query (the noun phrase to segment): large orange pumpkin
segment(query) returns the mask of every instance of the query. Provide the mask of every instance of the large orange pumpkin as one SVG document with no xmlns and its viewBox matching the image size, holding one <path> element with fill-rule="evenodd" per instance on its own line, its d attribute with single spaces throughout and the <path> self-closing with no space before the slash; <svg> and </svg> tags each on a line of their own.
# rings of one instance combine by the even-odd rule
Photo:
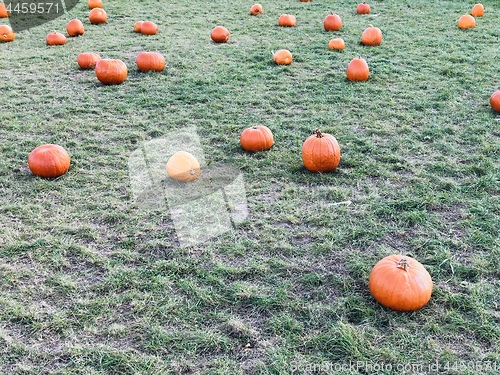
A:
<svg viewBox="0 0 500 375">
<path fill-rule="evenodd" d="M 95 73 L 98 80 L 102 83 L 108 85 L 120 84 L 126 79 L 128 72 L 127 67 L 123 61 L 116 59 L 101 59 L 97 61 L 95 68 Z"/>
<path fill-rule="evenodd" d="M 223 43 L 227 42 L 230 36 L 228 29 L 223 26 L 217 26 L 212 29 L 212 30 L 210 34 L 211 39 L 215 42 L 218 43 Z"/>
<path fill-rule="evenodd" d="M 0 41 L 5 42 L 10 42 L 14 40 L 16 36 L 16 32 L 15 34 L 12 29 L 9 25 L 0 25 Z"/>
<path fill-rule="evenodd" d="M 490 97 L 489 101 L 490 101 L 491 108 L 495 111 L 500 113 L 500 89 L 499 91 L 495 91 Z"/>
<path fill-rule="evenodd" d="M 184 151 L 178 151 L 169 158 L 166 165 L 166 171 L 169 176 L 175 180 L 184 182 L 196 180 L 199 176 L 201 172 L 200 165 L 198 161 L 193 155 L 188 152 Z"/>
<path fill-rule="evenodd" d="M 465 14 L 460 17 L 458 21 L 458 27 L 461 29 L 466 29 L 473 28 L 476 26 L 476 22 L 473 16 L 469 15 L 470 14 Z"/>
<path fill-rule="evenodd" d="M 66 28 L 67 32 L 70 37 L 82 35 L 84 34 L 84 26 L 82 22 L 78 19 L 72 19 L 66 24 Z"/>
<path fill-rule="evenodd" d="M 263 8 L 261 4 L 255 3 L 257 4 L 252 5 L 250 9 L 250 14 L 253 15 L 259 15 L 263 13 Z"/>
<path fill-rule="evenodd" d="M 89 13 L 89 19 L 90 23 L 95 24 L 99 24 L 108 22 L 107 21 L 107 14 L 105 10 L 101 8 L 97 7 L 98 8 L 93 8 Z"/>
<path fill-rule="evenodd" d="M 55 31 L 50 33 L 46 36 L 46 44 L 49 45 L 64 45 L 66 42 L 66 37 L 61 33 Z"/>
<path fill-rule="evenodd" d="M 381 44 L 383 36 L 381 30 L 378 28 L 371 25 L 363 31 L 361 38 L 361 42 L 363 45 L 370 46 L 377 46 Z"/>
<path fill-rule="evenodd" d="M 158 72 L 163 70 L 166 64 L 165 59 L 163 55 L 157 52 L 149 52 L 143 51 L 138 54 L 136 58 L 136 64 L 139 70 L 143 72 L 153 71 Z"/>
<path fill-rule="evenodd" d="M 80 68 L 83 69 L 94 69 L 96 65 L 96 63 L 102 58 L 96 53 L 88 52 L 90 53 L 80 53 L 77 57 L 77 62 Z"/>
<path fill-rule="evenodd" d="M 0 18 L 5 18 L 9 17 L 9 13 L 7 12 L 6 7 L 4 3 L 0 3 Z"/>
<path fill-rule="evenodd" d="M 158 27 L 154 22 L 150 21 L 145 21 L 141 23 L 140 28 L 140 32 L 145 35 L 156 35 L 158 32 Z"/>
<path fill-rule="evenodd" d="M 67 172 L 70 166 L 70 157 L 66 150 L 61 146 L 54 144 L 46 144 L 39 146 L 32 150 L 28 157 L 28 165 L 31 172 L 35 175 L 46 178 L 53 178 L 58 177 Z"/>
<path fill-rule="evenodd" d="M 314 134 L 308 137 L 305 141 L 302 147 L 302 157 L 303 163 L 307 170 L 314 172 L 330 172 L 337 168 L 340 162 L 341 152 L 338 142 L 334 136 L 326 133 L 321 133 L 319 129 L 316 129 Z"/>
<path fill-rule="evenodd" d="M 103 3 L 102 0 L 88 0 L 88 8 L 90 9 L 97 8 L 101 8 L 103 7 Z"/>
<path fill-rule="evenodd" d="M 273 53 L 273 59 L 276 64 L 281 65 L 289 65 L 293 62 L 293 57 L 290 51 L 286 49 L 281 49 Z"/>
<path fill-rule="evenodd" d="M 369 76 L 369 69 L 368 65 L 366 61 L 360 57 L 351 60 L 347 67 L 346 74 L 348 80 L 353 81 L 364 81 L 368 80 Z"/>
<path fill-rule="evenodd" d="M 432 293 L 433 283 L 430 275 L 423 265 L 413 258 L 406 256 L 394 254 L 386 257 L 379 261 L 373 268 L 369 277 L 369 289 L 372 295 L 380 304 L 394 310 L 401 311 L 413 311 L 421 308 L 429 302 Z"/>
<path fill-rule="evenodd" d="M 331 13 L 324 18 L 324 23 L 323 21 L 325 31 L 339 31 L 342 27 L 342 22 L 341 18 L 337 14 Z"/>
<path fill-rule="evenodd" d="M 243 131 L 240 136 L 240 143 L 244 150 L 251 152 L 263 151 L 269 149 L 273 146 L 274 142 L 273 134 L 269 128 L 263 125 L 258 125 L 247 128 Z"/>
<path fill-rule="evenodd" d="M 479 17 L 484 16 L 484 10 L 485 12 L 484 6 L 480 3 L 478 3 L 474 5 L 471 12 L 471 15 L 475 17 Z"/>
<path fill-rule="evenodd" d="M 369 14 L 371 10 L 370 5 L 365 2 L 358 4 L 356 11 L 357 14 Z"/>
<path fill-rule="evenodd" d="M 278 25 L 284 27 L 292 27 L 296 25 L 296 18 L 294 15 L 288 14 L 283 14 L 279 16 L 278 21 Z"/>
</svg>

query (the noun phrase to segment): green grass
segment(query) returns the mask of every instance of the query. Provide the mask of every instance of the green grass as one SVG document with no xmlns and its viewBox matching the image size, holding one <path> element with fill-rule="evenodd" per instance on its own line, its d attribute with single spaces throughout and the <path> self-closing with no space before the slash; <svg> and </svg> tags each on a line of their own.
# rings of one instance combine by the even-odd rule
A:
<svg viewBox="0 0 500 375">
<path fill-rule="evenodd" d="M 256 18 L 248 14 L 252 1 L 167 1 L 105 1 L 108 24 L 95 26 L 88 23 L 86 1 L 55 21 L 18 33 L 15 42 L 0 44 L 0 192 L 0 374 L 282 374 L 297 373 L 380 374 L 431 373 L 431 364 L 448 374 L 497 374 L 500 367 L 500 271 L 499 116 L 490 109 L 488 98 L 499 86 L 500 8 L 496 1 L 482 1 L 487 11 L 472 30 L 458 30 L 456 20 L 473 7 L 469 1 L 371 1 L 372 15 L 355 15 L 356 2 L 263 1 L 264 13 Z M 196 128 L 208 166 L 221 163 L 243 173 L 249 216 L 233 230 L 195 246 L 180 247 L 168 208 L 144 208 L 134 202 L 128 173 L 128 157 L 146 141 L 164 137 L 183 128 Z M 393 253 L 410 254 L 426 266 L 435 284 L 430 304 L 413 313 L 399 313 L 383 308 L 371 296 L 366 285 L 370 270 L 380 258 Z M 301 145 L 316 127 L 337 137 L 343 154 L 339 168 L 330 174 L 311 174 L 302 167 Z M 27 167 L 27 154 L 41 143 L 58 143 L 67 149 L 72 159 L 70 172 L 53 181 L 32 176 Z M 119 86 L 102 86 L 92 72 L 77 69 L 76 54 L 87 51 L 123 60 L 130 70 L 127 80 Z M 249 154 L 240 149 L 239 134 L 245 127 L 263 123 L 274 132 L 275 144 L 268 152 Z M 54 30 L 64 32 L 67 20 L 78 17 L 85 23 L 86 34 L 58 47 L 45 46 L 45 35 Z M 134 58 L 143 49 L 162 51 L 168 64 L 162 73 L 139 73 Z M 352 83 L 344 78 L 348 62 L 359 55 L 367 60 L 372 74 L 366 83 Z M 385 37 L 380 47 L 363 47 L 358 40 L 368 23 L 381 28 Z M 343 28 L 340 32 L 324 33 L 321 21 L 331 10 L 343 17 Z M 143 36 L 132 32 L 134 21 L 148 19 L 160 25 L 157 36 Z M 220 23 L 232 32 L 228 44 L 214 44 L 209 39 L 210 30 Z M 295 58 L 291 66 L 277 66 L 272 63 L 272 50 L 288 48 Z M 295 14 L 297 27 L 279 28 L 276 20 L 281 13 Z M 343 52 L 328 51 L 328 40 L 341 36 L 347 44 Z"/>
</svg>

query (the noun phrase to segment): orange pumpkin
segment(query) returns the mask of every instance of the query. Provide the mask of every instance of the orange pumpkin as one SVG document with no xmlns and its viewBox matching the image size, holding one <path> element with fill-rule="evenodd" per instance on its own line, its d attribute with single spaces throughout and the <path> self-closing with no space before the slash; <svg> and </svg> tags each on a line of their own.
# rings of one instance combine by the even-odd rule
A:
<svg viewBox="0 0 500 375">
<path fill-rule="evenodd" d="M 377 46 L 381 44 L 382 42 L 382 37 L 383 39 L 382 33 L 380 29 L 371 25 L 363 31 L 361 38 L 361 42 L 363 45 L 370 46 Z"/>
<path fill-rule="evenodd" d="M 331 50 L 343 50 L 345 47 L 345 43 L 343 39 L 341 38 L 337 38 L 330 40 L 330 42 L 328 44 L 328 48 Z"/>
<path fill-rule="evenodd" d="M 296 25 L 296 18 L 294 15 L 288 14 L 283 14 L 279 16 L 278 21 L 278 25 L 284 27 L 292 27 Z"/>
<path fill-rule="evenodd" d="M 244 150 L 251 152 L 263 151 L 269 149 L 273 146 L 274 142 L 273 134 L 269 128 L 263 125 L 259 125 L 257 126 L 253 126 L 246 129 L 241 133 L 240 138 L 240 143 Z"/>
<path fill-rule="evenodd" d="M 96 65 L 97 61 L 98 61 L 102 58 L 96 53 L 88 52 L 90 53 L 80 53 L 77 57 L 77 62 L 80 68 L 83 69 L 94 69 Z"/>
<path fill-rule="evenodd" d="M 51 33 L 49 33 L 46 37 L 46 44 L 49 45 L 64 45 L 66 42 L 66 37 L 61 33 L 55 31 Z"/>
<path fill-rule="evenodd" d="M 368 65 L 366 61 L 360 57 L 351 60 L 347 67 L 346 74 L 348 80 L 353 81 L 364 81 L 368 80 L 369 76 L 369 69 Z"/>
<path fill-rule="evenodd" d="M 371 10 L 370 5 L 365 2 L 358 4 L 358 5 L 356 9 L 356 13 L 359 14 L 369 14 Z"/>
<path fill-rule="evenodd" d="M 285 49 L 281 49 L 273 53 L 273 59 L 276 64 L 281 65 L 289 65 L 292 63 L 293 57 L 290 51 L 289 51 Z"/>
<path fill-rule="evenodd" d="M 78 19 L 72 19 L 66 24 L 66 28 L 67 32 L 70 37 L 82 35 L 84 34 L 84 26 L 82 22 Z"/>
<path fill-rule="evenodd" d="M 89 19 L 90 23 L 95 24 L 99 24 L 108 22 L 107 21 L 107 14 L 105 10 L 101 8 L 97 7 L 98 8 L 93 8 L 89 13 Z"/>
<path fill-rule="evenodd" d="M 210 36 L 213 41 L 217 43 L 224 43 L 228 41 L 230 34 L 228 30 L 228 29 L 223 26 L 217 26 L 211 30 Z"/>
<path fill-rule="evenodd" d="M 324 30 L 327 31 L 339 31 L 342 27 L 342 22 L 341 18 L 337 14 L 331 13 L 324 18 Z"/>
<path fill-rule="evenodd" d="M 490 97 L 489 101 L 492 109 L 497 112 L 500 113 L 500 89 L 499 91 L 495 91 Z"/>
<path fill-rule="evenodd" d="M 4 3 L 0 3 L 0 18 L 5 18 L 9 17 L 9 13 L 7 12 L 6 7 Z"/>
<path fill-rule="evenodd" d="M 149 52 L 143 51 L 138 54 L 136 58 L 136 64 L 139 70 L 143 72 L 153 71 L 158 72 L 163 70 L 166 64 L 165 59 L 163 55 L 157 52 Z"/>
<path fill-rule="evenodd" d="M 369 277 L 369 289 L 373 297 L 382 305 L 397 311 L 412 311 L 420 309 L 427 304 L 430 299 L 432 293 L 433 283 L 430 275 L 423 265 L 413 258 L 406 256 L 394 254 L 386 257 L 379 261 L 373 268 Z"/>
<path fill-rule="evenodd" d="M 95 73 L 98 80 L 102 83 L 106 85 L 113 85 L 122 83 L 126 79 L 128 72 L 127 67 L 123 61 L 116 59 L 101 59 L 97 61 L 95 68 Z"/>
<path fill-rule="evenodd" d="M 145 35 L 156 35 L 158 32 L 158 27 L 154 22 L 150 21 L 143 21 L 140 27 L 140 32 Z"/>
<path fill-rule="evenodd" d="M 134 23 L 134 31 L 137 33 L 141 33 L 141 27 L 144 21 L 138 21 Z"/>
<path fill-rule="evenodd" d="M 67 172 L 70 166 L 70 157 L 66 150 L 61 146 L 54 144 L 45 144 L 39 146 L 32 150 L 28 157 L 28 165 L 30 170 L 34 175 L 46 178 L 53 178 L 58 177 Z"/>
<path fill-rule="evenodd" d="M 103 7 L 103 3 L 102 0 L 88 0 L 88 8 L 90 9 L 97 8 L 101 8 Z"/>
<path fill-rule="evenodd" d="M 16 36 L 16 32 L 15 34 L 12 29 L 9 25 L 0 25 L 0 41 L 5 42 L 10 42 L 14 40 Z"/>
<path fill-rule="evenodd" d="M 263 9 L 262 5 L 257 3 L 257 4 L 252 5 L 250 9 L 250 14 L 253 15 L 259 15 L 263 13 Z"/>
<path fill-rule="evenodd" d="M 341 154 L 340 147 L 335 137 L 326 133 L 321 133 L 319 129 L 316 129 L 314 134 L 308 137 L 305 141 L 302 147 L 302 158 L 305 168 L 311 172 L 322 172 L 324 173 L 333 171 L 339 165 Z"/>
<path fill-rule="evenodd" d="M 169 176 L 175 180 L 184 182 L 196 180 L 199 176 L 201 172 L 200 168 L 200 164 L 194 156 L 188 152 L 182 151 L 178 151 L 169 158 L 166 165 L 166 171 Z"/>
<path fill-rule="evenodd" d="M 300 0 L 300 2 L 312 2 L 312 0 Z"/>
<path fill-rule="evenodd" d="M 474 28 L 476 24 L 475 18 L 468 14 L 465 14 L 460 17 L 458 21 L 458 27 L 461 29 L 465 29 Z"/>
<path fill-rule="evenodd" d="M 480 3 L 478 3 L 474 5 L 471 12 L 471 15 L 475 17 L 479 17 L 484 16 L 484 10 L 485 12 L 484 6 Z"/>
</svg>

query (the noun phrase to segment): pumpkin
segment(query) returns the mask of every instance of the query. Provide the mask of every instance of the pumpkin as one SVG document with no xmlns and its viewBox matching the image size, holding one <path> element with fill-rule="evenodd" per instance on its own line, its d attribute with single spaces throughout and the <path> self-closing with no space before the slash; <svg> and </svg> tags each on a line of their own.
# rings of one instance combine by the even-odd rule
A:
<svg viewBox="0 0 500 375">
<path fill-rule="evenodd" d="M 165 66 L 165 59 L 161 53 L 155 52 L 149 52 L 143 51 L 138 54 L 136 58 L 136 64 L 139 70 L 143 72 L 154 71 L 158 72 L 163 70 Z"/>
<path fill-rule="evenodd" d="M 377 46 L 381 44 L 382 42 L 382 37 L 383 39 L 382 33 L 380 29 L 371 25 L 363 31 L 361 38 L 361 42 L 363 45 L 370 46 Z"/>
<path fill-rule="evenodd" d="M 218 43 L 224 43 L 228 41 L 230 34 L 228 30 L 228 29 L 223 26 L 217 26 L 212 29 L 212 30 L 210 34 L 211 39 L 215 42 Z"/>
<path fill-rule="evenodd" d="M 458 21 L 458 27 L 461 29 L 465 29 L 474 28 L 476 24 L 475 18 L 468 14 L 464 14 L 466 15 L 461 16 Z"/>
<path fill-rule="evenodd" d="M 300 0 L 300 2 L 312 2 L 312 0 Z"/>
<path fill-rule="evenodd" d="M 382 305 L 397 311 L 413 311 L 422 308 L 430 299 L 432 293 L 433 283 L 430 275 L 423 265 L 413 258 L 406 256 L 395 254 L 386 257 L 377 262 L 371 271 L 369 278 L 369 290 L 373 297 Z"/>
<path fill-rule="evenodd" d="M 67 32 L 70 37 L 82 35 L 84 34 L 84 26 L 82 22 L 78 19 L 72 19 L 66 24 L 66 28 Z"/>
<path fill-rule="evenodd" d="M 478 3 L 474 5 L 471 12 L 471 15 L 475 17 L 479 17 L 484 16 L 484 10 L 485 12 L 484 6 L 480 3 Z"/>
<path fill-rule="evenodd" d="M 107 14 L 105 10 L 99 7 L 95 8 L 94 8 L 89 12 L 89 16 L 88 16 L 90 23 L 95 24 L 99 24 L 108 22 L 107 21 Z"/>
<path fill-rule="evenodd" d="M 102 58 L 96 53 L 88 52 L 90 53 L 80 53 L 77 57 L 77 62 L 80 68 L 83 69 L 94 69 L 96 65 L 97 61 L 98 61 Z"/>
<path fill-rule="evenodd" d="M 0 18 L 5 18 L 9 17 L 9 13 L 7 12 L 6 7 L 4 3 L 0 3 Z"/>
<path fill-rule="evenodd" d="M 16 36 L 16 32 L 15 34 L 12 29 L 9 25 L 0 25 L 0 41 L 5 42 L 10 42 L 14 40 Z"/>
<path fill-rule="evenodd" d="M 274 142 L 273 134 L 269 128 L 263 125 L 258 125 L 247 128 L 243 131 L 240 136 L 240 143 L 244 150 L 251 152 L 263 151 L 269 149 L 273 146 Z"/>
<path fill-rule="evenodd" d="M 88 7 L 89 9 L 98 8 L 102 8 L 103 6 L 102 0 L 88 0 Z"/>
<path fill-rule="evenodd" d="M 158 27 L 154 22 L 150 21 L 143 21 L 140 27 L 140 32 L 145 35 L 156 35 L 158 32 Z"/>
<path fill-rule="evenodd" d="M 61 33 L 55 31 L 51 33 L 49 33 L 46 37 L 46 44 L 49 45 L 64 45 L 66 42 L 66 37 Z"/>
<path fill-rule="evenodd" d="M 53 178 L 58 177 L 67 172 L 70 166 L 70 157 L 66 150 L 62 146 L 54 144 L 45 144 L 39 146 L 32 150 L 28 157 L 28 165 L 30 170 L 34 175 L 46 178 Z"/>
<path fill-rule="evenodd" d="M 330 42 L 328 44 L 328 48 L 331 50 L 343 50 L 345 47 L 345 43 L 343 39 L 341 38 L 337 38 L 330 40 Z"/>
<path fill-rule="evenodd" d="M 356 9 L 356 13 L 359 14 L 369 14 L 371 9 L 369 4 L 368 4 L 365 2 L 358 4 L 357 8 Z"/>
<path fill-rule="evenodd" d="M 360 57 L 351 60 L 347 67 L 346 74 L 348 80 L 353 81 L 364 81 L 368 80 L 369 76 L 369 69 L 368 65 L 366 61 Z"/>
<path fill-rule="evenodd" d="M 134 23 L 134 31 L 137 33 L 141 33 L 141 29 L 142 23 L 145 21 L 138 21 Z"/>
<path fill-rule="evenodd" d="M 495 111 L 500 113 L 500 91 L 495 91 L 490 97 L 489 101 L 490 101 L 491 108 Z"/>
<path fill-rule="evenodd" d="M 296 25 L 296 18 L 294 15 L 288 14 L 283 14 L 279 16 L 278 21 L 278 25 L 284 27 L 292 27 Z"/>
<path fill-rule="evenodd" d="M 292 62 L 293 58 L 291 52 L 285 49 L 281 49 L 273 53 L 273 59 L 276 64 L 281 65 L 290 65 Z"/>
<path fill-rule="evenodd" d="M 263 9 L 262 5 L 257 3 L 257 4 L 252 5 L 250 9 L 250 14 L 253 15 L 259 15 L 263 13 Z"/>
<path fill-rule="evenodd" d="M 184 182 L 196 180 L 200 174 L 200 164 L 194 156 L 188 152 L 184 151 L 178 151 L 169 158 L 166 165 L 166 171 L 169 176 L 175 180 Z"/>
<path fill-rule="evenodd" d="M 95 73 L 98 80 L 102 83 L 108 85 L 120 84 L 126 79 L 128 72 L 127 67 L 123 61 L 116 59 L 101 59 L 96 62 L 95 68 Z"/>
<path fill-rule="evenodd" d="M 324 23 L 323 21 L 325 31 L 339 31 L 342 27 L 342 22 L 341 18 L 337 14 L 331 13 L 324 18 Z"/>
<path fill-rule="evenodd" d="M 314 134 L 308 137 L 303 144 L 302 149 L 302 158 L 305 168 L 311 172 L 331 172 L 339 165 L 341 153 L 339 144 L 335 137 L 327 133 L 323 133 L 318 129 L 316 129 Z"/>
</svg>

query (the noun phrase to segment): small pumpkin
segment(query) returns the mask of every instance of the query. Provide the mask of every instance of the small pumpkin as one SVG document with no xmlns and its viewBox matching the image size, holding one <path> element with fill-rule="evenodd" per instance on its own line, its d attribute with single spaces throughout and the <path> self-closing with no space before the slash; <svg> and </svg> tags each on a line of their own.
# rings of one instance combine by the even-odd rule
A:
<svg viewBox="0 0 500 375">
<path fill-rule="evenodd" d="M 178 151 L 171 156 L 167 162 L 166 167 L 166 171 L 169 176 L 175 180 L 184 182 L 196 180 L 199 176 L 201 172 L 200 165 L 198 161 L 193 155 L 188 152 L 184 151 Z"/>
<path fill-rule="evenodd" d="M 66 28 L 67 32 L 70 37 L 82 35 L 84 34 L 84 26 L 82 22 L 78 19 L 72 19 L 66 24 Z"/>
<path fill-rule="evenodd" d="M 4 3 L 0 3 L 0 18 L 7 18 L 9 17 L 9 13 L 7 11 L 6 7 Z"/>
<path fill-rule="evenodd" d="M 66 38 L 63 34 L 55 31 L 50 33 L 46 36 L 46 44 L 49 45 L 62 45 L 66 44 L 67 39 Z"/>
<path fill-rule="evenodd" d="M 419 309 L 426 305 L 430 299 L 432 293 L 433 283 L 430 274 L 421 263 L 410 257 L 397 254 L 393 254 L 386 257 L 377 262 L 371 271 L 369 278 L 369 290 L 373 297 L 382 305 L 397 311 L 414 311 Z"/>
<path fill-rule="evenodd" d="M 98 7 L 91 9 L 91 10 L 88 17 L 91 24 L 97 24 L 106 23 L 107 21 L 107 14 L 105 10 L 99 7 Z"/>
<path fill-rule="evenodd" d="M 471 12 L 471 15 L 475 17 L 479 17 L 484 16 L 484 12 L 485 12 L 484 6 L 480 3 L 478 3 L 474 5 Z"/>
<path fill-rule="evenodd" d="M 12 29 L 9 25 L 0 25 L 0 41 L 5 42 L 10 42 L 14 40 L 16 36 L 16 32 L 15 34 Z"/>
<path fill-rule="evenodd" d="M 228 29 L 223 26 L 217 26 L 212 29 L 210 36 L 213 41 L 217 43 L 224 43 L 228 41 L 230 36 L 230 33 Z"/>
<path fill-rule="evenodd" d="M 489 101 L 492 109 L 497 112 L 500 113 L 500 90 L 496 91 L 490 96 L 490 97 Z"/>
<path fill-rule="evenodd" d="M 383 36 L 381 30 L 378 28 L 371 25 L 363 31 L 361 38 L 361 42 L 363 45 L 370 46 L 377 46 L 381 44 Z"/>
<path fill-rule="evenodd" d="M 293 62 L 293 57 L 290 51 L 286 49 L 281 49 L 273 53 L 273 59 L 276 64 L 281 65 L 289 65 Z"/>
<path fill-rule="evenodd" d="M 468 29 L 473 28 L 476 26 L 476 22 L 473 16 L 469 15 L 470 14 L 465 14 L 460 17 L 458 21 L 458 27 L 461 29 Z"/>
<path fill-rule="evenodd" d="M 296 24 L 296 18 L 294 15 L 288 14 L 283 14 L 279 16 L 278 21 L 278 25 L 284 27 L 294 27 Z"/>
<path fill-rule="evenodd" d="M 53 178 L 58 177 L 64 174 L 69 170 L 70 164 L 70 157 L 66 150 L 62 146 L 54 144 L 45 144 L 39 146 L 32 150 L 28 157 L 28 165 L 30 170 L 34 175 L 46 178 Z"/>
<path fill-rule="evenodd" d="M 240 134 L 240 143 L 244 150 L 251 152 L 255 152 L 267 150 L 273 146 L 274 142 L 273 134 L 269 128 L 263 125 L 256 125 L 258 126 L 253 126 L 246 129 Z"/>
<path fill-rule="evenodd" d="M 153 71 L 158 72 L 163 70 L 166 64 L 165 59 L 163 55 L 157 52 L 149 52 L 143 51 L 138 54 L 136 58 L 136 64 L 139 70 L 143 72 Z"/>
<path fill-rule="evenodd" d="M 346 74 L 348 80 L 353 81 L 364 81 L 368 80 L 369 76 L 369 69 L 368 65 L 366 61 L 360 57 L 351 60 L 347 67 Z"/>
<path fill-rule="evenodd" d="M 77 62 L 80 68 L 83 69 L 94 69 L 97 63 L 101 58 L 97 53 L 90 52 L 86 53 L 80 53 L 77 57 Z"/>
<path fill-rule="evenodd" d="M 140 27 L 140 32 L 145 35 L 156 35 L 158 32 L 158 27 L 154 22 L 150 21 L 143 21 Z"/>
<path fill-rule="evenodd" d="M 300 0 L 300 2 L 312 2 L 312 0 Z"/>
<path fill-rule="evenodd" d="M 118 59 L 101 59 L 96 62 L 95 68 L 95 73 L 98 80 L 102 83 L 106 85 L 113 85 L 122 83 L 126 79 L 128 72 L 127 67 L 124 62 Z"/>
<path fill-rule="evenodd" d="M 322 172 L 324 173 L 333 171 L 340 164 L 341 152 L 340 147 L 335 137 L 327 133 L 323 133 L 318 129 L 316 129 L 313 135 L 309 136 L 302 145 L 302 158 L 305 168 L 311 172 Z"/>
<path fill-rule="evenodd" d="M 101 8 L 103 7 L 103 3 L 102 0 L 88 0 L 88 8 L 90 9 L 97 8 Z"/>
<path fill-rule="evenodd" d="M 343 39 L 341 38 L 335 38 L 331 40 L 330 41 L 328 44 L 328 48 L 331 50 L 343 50 L 345 47 L 345 43 Z"/>
<path fill-rule="evenodd" d="M 255 3 L 257 4 L 252 5 L 250 9 L 250 14 L 253 15 L 259 15 L 263 13 L 263 8 L 261 4 Z"/>
<path fill-rule="evenodd" d="M 370 6 L 368 3 L 364 2 L 359 4 L 358 5 L 356 9 L 356 13 L 359 14 L 369 14 L 371 10 Z"/>
<path fill-rule="evenodd" d="M 134 32 L 139 33 L 141 33 L 141 27 L 144 21 L 138 21 L 134 23 Z"/>
<path fill-rule="evenodd" d="M 332 13 L 325 17 L 323 22 L 325 31 L 339 31 L 342 27 L 342 22 L 341 17 L 336 14 Z"/>
</svg>

